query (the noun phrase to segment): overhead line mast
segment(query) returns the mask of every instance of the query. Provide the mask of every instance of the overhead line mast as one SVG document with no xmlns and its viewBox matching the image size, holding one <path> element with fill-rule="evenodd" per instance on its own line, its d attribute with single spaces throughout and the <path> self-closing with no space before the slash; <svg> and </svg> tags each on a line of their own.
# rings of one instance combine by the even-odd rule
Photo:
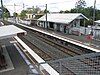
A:
<svg viewBox="0 0 100 75">
<path fill-rule="evenodd" d="M 94 4 L 93 13 L 93 26 L 91 25 L 91 35 L 93 35 L 93 27 L 95 25 L 95 21 L 94 23 L 95 19 L 95 15 L 96 9 L 96 0 L 94 0 Z"/>
<path fill-rule="evenodd" d="M 46 12 L 45 10 L 46 14 L 46 24 L 45 27 L 46 25 L 48 29 L 47 20 L 47 3 L 46 5 Z"/>
<path fill-rule="evenodd" d="M 1 0 L 1 4 L 2 12 L 2 18 L 4 22 L 4 12 L 3 1 Z"/>
<path fill-rule="evenodd" d="M 94 1 L 94 5 L 93 16 L 93 25 L 94 27 L 95 15 L 96 9 L 95 11 L 96 7 L 96 0 Z"/>
</svg>

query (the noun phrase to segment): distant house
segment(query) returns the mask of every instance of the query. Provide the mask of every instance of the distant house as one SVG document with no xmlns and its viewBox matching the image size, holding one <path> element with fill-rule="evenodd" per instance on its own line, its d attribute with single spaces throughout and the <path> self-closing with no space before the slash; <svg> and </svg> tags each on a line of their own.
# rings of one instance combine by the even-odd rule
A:
<svg viewBox="0 0 100 75">
<path fill-rule="evenodd" d="M 57 31 L 58 31 L 68 34 L 69 33 L 73 33 L 73 30 L 75 34 L 76 34 L 80 32 L 80 25 L 82 20 L 84 24 L 85 22 L 85 18 L 87 20 L 89 19 L 82 14 L 80 13 L 67 13 L 65 14 L 57 13 L 55 14 L 47 14 L 47 24 L 46 21 L 46 15 L 45 15 L 38 19 L 37 25 L 41 27 L 47 28 L 50 29 Z"/>
<path fill-rule="evenodd" d="M 42 16 L 44 15 L 42 14 L 33 14 L 29 13 L 31 14 L 28 13 L 26 14 L 27 18 L 25 19 L 29 20 L 38 19 Z"/>
<path fill-rule="evenodd" d="M 32 13 L 28 13 L 26 14 L 27 18 L 26 19 L 30 20 L 34 18 L 36 16 Z"/>
</svg>

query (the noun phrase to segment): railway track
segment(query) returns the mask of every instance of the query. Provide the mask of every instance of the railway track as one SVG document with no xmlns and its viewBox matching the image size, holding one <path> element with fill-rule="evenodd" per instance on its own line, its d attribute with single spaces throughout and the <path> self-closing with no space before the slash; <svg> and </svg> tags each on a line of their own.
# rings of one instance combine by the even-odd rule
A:
<svg viewBox="0 0 100 75">
<path fill-rule="evenodd" d="M 43 36 L 34 32 L 33 30 L 28 30 L 30 29 L 26 28 L 20 26 L 20 27 L 28 32 L 28 34 L 36 37 L 46 43 L 56 48 L 70 56 L 74 56 L 84 54 L 82 51 L 83 50 L 75 50 L 75 48 L 68 46 L 69 47 L 65 46 L 67 47 L 61 45 L 61 44 L 56 43 L 58 42 L 54 42 L 54 41 Z"/>
<path fill-rule="evenodd" d="M 69 46 L 69 49 L 67 46 L 67 48 L 57 43 L 56 43 L 53 41 L 47 38 L 36 33 L 29 30 L 28 29 L 28 33 L 32 35 L 33 36 L 34 36 L 39 39 L 48 44 L 54 47 L 67 54 L 71 56 L 80 55 L 81 53 L 82 52 L 79 53 L 78 51 L 72 50 Z M 30 35 L 29 34 L 29 36 L 30 36 Z"/>
<path fill-rule="evenodd" d="M 40 55 L 40 57 L 44 59 L 46 61 L 55 60 L 53 56 L 46 53 L 42 50 L 38 48 L 25 38 L 26 37 L 21 36 L 20 37 L 25 43 L 29 45 L 29 47 L 33 49 L 36 53 Z M 67 68 L 63 65 L 62 64 L 62 68 L 61 71 L 62 70 L 61 74 L 64 75 L 76 75 Z M 55 62 L 57 63 L 49 63 L 56 71 L 60 73 L 60 69 L 59 66 L 60 66 L 59 63 Z M 30 54 L 28 55 L 32 58 L 30 55 Z M 44 57 L 44 55 L 45 55 L 45 56 Z"/>
<path fill-rule="evenodd" d="M 76 52 L 74 49 L 74 51 L 70 48 L 66 48 L 66 47 L 59 45 L 61 44 L 56 43 L 53 41 L 49 39 L 47 39 L 47 38 L 37 34 L 38 33 L 34 33 L 35 35 L 34 36 L 46 43 L 54 47 L 67 54 L 71 56 L 80 55 L 82 53 Z"/>
<path fill-rule="evenodd" d="M 65 47 L 58 44 L 49 39 L 47 39 L 47 38 L 37 34 L 37 33 L 34 32 L 28 29 L 22 27 L 20 27 L 24 29 L 29 33 L 27 34 L 31 34 L 31 35 L 36 37 L 46 43 L 60 50 L 70 56 L 80 55 L 81 53 L 80 51 L 80 53 L 77 51 L 73 50 L 72 51 L 70 47 L 68 48 L 69 47 L 65 48 Z"/>
<path fill-rule="evenodd" d="M 69 45 L 67 46 L 62 45 L 58 43 L 57 42 L 45 37 L 44 36 L 39 34 L 36 32 L 33 31 L 35 30 L 31 30 L 27 28 L 21 26 L 17 26 L 27 31 L 28 33 L 29 34 L 30 34 L 37 37 L 37 38 L 50 45 L 58 49 L 67 54 L 71 56 L 79 55 L 84 54 L 89 52 L 81 49 L 79 49 Z M 78 50 L 77 51 L 77 49 L 78 49 Z"/>
<path fill-rule="evenodd" d="M 30 35 L 28 35 L 23 38 L 25 38 L 33 44 L 44 51 L 48 54 L 52 56 L 54 57 L 52 58 L 59 59 L 65 58 L 70 56 L 70 55 L 63 52 L 48 44 L 44 42 L 39 39 L 36 39 L 38 38 Z"/>
<path fill-rule="evenodd" d="M 75 75 L 75 74 L 63 65 L 62 64 L 62 68 L 61 71 L 62 69 L 61 75 L 71 75 Z M 26 51 L 24 52 L 26 56 L 26 58 L 27 56 L 29 60 L 34 64 L 35 64 L 35 67 L 38 68 L 38 64 L 36 60 Z M 59 74 L 60 72 L 60 70 L 59 65 L 60 67 L 59 63 L 55 62 L 57 63 L 49 63 Z M 44 74 L 43 75 L 45 74 L 45 75 L 49 75 L 44 69 L 43 72 Z M 20 44 L 17 44 L 19 48 L 20 47 L 23 51 L 24 48 L 21 47 Z M 48 60 L 53 59 L 52 58 L 48 56 L 48 58 L 46 56 L 47 60 L 47 62 L 49 57 L 50 59 Z M 27 40 L 25 39 L 23 38 L 23 40 Z M 21 36 L 21 38 L 22 38 L 22 37 Z M 41 73 L 40 74 L 42 75 Z M 67 73 L 68 74 L 66 74 L 66 73 Z"/>
<path fill-rule="evenodd" d="M 18 36 L 31 48 L 42 58 L 46 61 L 53 60 L 54 60 L 53 56 L 50 55 L 44 51 L 40 49 L 34 45 L 32 43 L 22 36 Z"/>
</svg>

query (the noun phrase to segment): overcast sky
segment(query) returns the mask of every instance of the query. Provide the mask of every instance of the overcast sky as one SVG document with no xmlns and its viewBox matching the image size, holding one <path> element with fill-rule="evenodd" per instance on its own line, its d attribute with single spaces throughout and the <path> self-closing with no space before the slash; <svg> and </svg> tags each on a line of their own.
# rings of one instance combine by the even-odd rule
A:
<svg viewBox="0 0 100 75">
<path fill-rule="evenodd" d="M 14 5 L 13 7 L 14 3 L 19 6 L 16 6 L 16 12 L 20 13 L 19 12 L 23 9 L 23 2 L 26 6 L 25 7 L 25 9 L 28 7 L 32 7 L 34 4 L 34 6 L 38 6 L 43 9 L 45 9 L 45 7 L 43 7 L 43 5 L 48 4 L 48 10 L 52 12 L 54 12 L 62 10 L 70 10 L 70 9 L 75 7 L 75 3 L 79 0 L 3 0 L 3 5 L 4 3 L 5 7 L 7 7 L 11 14 L 14 12 Z M 89 6 L 93 6 L 94 0 L 85 0 L 87 4 L 87 8 Z M 95 0 L 97 1 L 96 5 L 97 6 L 95 7 L 100 9 L 100 0 Z M 10 6 L 11 5 L 13 6 Z"/>
</svg>

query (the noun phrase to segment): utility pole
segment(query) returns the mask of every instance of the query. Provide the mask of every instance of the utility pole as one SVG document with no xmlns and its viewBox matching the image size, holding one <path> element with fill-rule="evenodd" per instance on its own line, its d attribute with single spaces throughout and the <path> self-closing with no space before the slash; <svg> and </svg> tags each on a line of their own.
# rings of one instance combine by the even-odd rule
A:
<svg viewBox="0 0 100 75">
<path fill-rule="evenodd" d="M 26 5 L 23 3 L 23 9 L 24 11 L 25 7 L 29 5 Z"/>
<path fill-rule="evenodd" d="M 4 20 L 4 12 L 3 1 L 1 0 L 1 2 L 2 14 L 3 22 Z"/>
<path fill-rule="evenodd" d="M 47 22 L 47 3 L 46 5 L 46 11 L 45 9 L 46 15 L 46 20 L 45 27 L 49 28 L 48 27 Z"/>
<path fill-rule="evenodd" d="M 14 12 L 13 17 L 14 15 L 15 22 L 16 24 L 16 4 L 14 2 Z"/>
<path fill-rule="evenodd" d="M 94 20 L 95 22 L 95 14 L 96 10 L 95 12 L 96 4 L 96 0 L 94 0 L 94 4 L 93 13 L 93 27 L 95 24 Z M 91 25 L 91 35 L 93 35 L 93 29 Z"/>
<path fill-rule="evenodd" d="M 23 11 L 25 7 L 24 3 L 23 2 Z"/>
<path fill-rule="evenodd" d="M 94 1 L 94 5 L 93 16 L 93 25 L 94 27 L 95 16 L 95 12 L 96 4 L 96 0 Z"/>
<path fill-rule="evenodd" d="M 14 11 L 16 14 L 16 4 L 14 2 Z"/>
</svg>

